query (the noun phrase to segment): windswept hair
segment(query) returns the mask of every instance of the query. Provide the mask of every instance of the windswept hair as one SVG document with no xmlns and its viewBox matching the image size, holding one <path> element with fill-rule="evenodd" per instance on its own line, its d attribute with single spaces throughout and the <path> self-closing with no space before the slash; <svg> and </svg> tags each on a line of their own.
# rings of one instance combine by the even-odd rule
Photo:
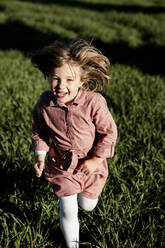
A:
<svg viewBox="0 0 165 248">
<path fill-rule="evenodd" d="M 72 41 L 68 44 L 62 41 L 58 41 L 58 40 L 51 44 L 45 47 L 40 51 L 33 54 L 31 58 L 32 64 L 36 67 L 43 73 L 45 77 L 49 77 L 53 72 L 55 68 L 60 67 L 66 63 L 68 63 L 80 66 L 81 75 L 81 79 L 84 82 L 83 87 L 88 90 L 89 89 L 96 90 L 101 90 L 105 84 L 109 84 L 109 80 L 111 79 L 109 72 L 110 63 L 109 59 L 105 56 L 98 49 L 81 39 L 76 41 Z"/>
</svg>

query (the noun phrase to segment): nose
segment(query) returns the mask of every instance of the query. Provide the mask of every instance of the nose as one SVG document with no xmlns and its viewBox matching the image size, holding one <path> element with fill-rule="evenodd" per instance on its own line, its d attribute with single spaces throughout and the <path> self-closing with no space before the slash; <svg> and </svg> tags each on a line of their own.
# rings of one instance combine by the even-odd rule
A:
<svg viewBox="0 0 165 248">
<path fill-rule="evenodd" d="M 63 80 L 53 80 L 52 79 L 51 84 L 52 89 L 56 88 L 61 89 L 65 88 L 65 81 Z"/>
<path fill-rule="evenodd" d="M 66 86 L 66 84 L 64 80 L 60 80 L 58 83 L 58 88 L 60 89 L 64 89 Z"/>
</svg>

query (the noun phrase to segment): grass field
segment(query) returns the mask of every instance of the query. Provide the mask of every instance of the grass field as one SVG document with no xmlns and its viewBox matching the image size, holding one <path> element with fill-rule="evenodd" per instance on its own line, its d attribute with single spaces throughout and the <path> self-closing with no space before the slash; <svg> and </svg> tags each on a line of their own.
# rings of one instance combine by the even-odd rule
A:
<svg viewBox="0 0 165 248">
<path fill-rule="evenodd" d="M 164 67 L 165 49 L 165 2 L 160 0 L 74 0 L 38 0 L 34 1 L 26 0 L 0 0 L 0 7 L 0 125 L 0 189 L 1 193 L 0 206 L 0 248 L 55 248 L 64 247 L 63 238 L 59 228 L 58 201 L 54 200 L 51 187 L 43 177 L 37 181 L 32 172 L 32 166 L 35 160 L 34 155 L 30 150 L 31 140 L 32 109 L 41 92 L 48 88 L 48 84 L 37 70 L 32 67 L 29 59 L 32 52 L 53 41 L 58 38 L 66 40 L 77 38 L 83 38 L 91 41 L 109 57 L 111 62 L 111 74 L 112 78 L 110 88 L 104 89 L 103 94 L 106 98 L 110 109 L 117 124 L 119 133 L 115 157 L 109 161 L 109 178 L 95 211 L 88 213 L 80 209 L 79 216 L 81 227 L 81 247 L 98 248 L 152 248 L 165 247 L 165 192 L 164 174 L 165 162 L 165 71 Z"/>
</svg>

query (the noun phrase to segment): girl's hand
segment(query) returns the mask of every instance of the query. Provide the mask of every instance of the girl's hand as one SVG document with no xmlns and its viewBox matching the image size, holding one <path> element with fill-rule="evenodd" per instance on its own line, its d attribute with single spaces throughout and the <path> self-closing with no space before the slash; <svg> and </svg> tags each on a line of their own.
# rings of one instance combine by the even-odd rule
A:
<svg viewBox="0 0 165 248">
<path fill-rule="evenodd" d="M 36 177 L 39 177 L 37 178 L 41 177 L 42 173 L 43 170 L 45 166 L 45 162 L 43 161 L 37 161 L 35 165 L 34 166 L 34 170 Z"/>
<path fill-rule="evenodd" d="M 90 159 L 85 160 L 81 166 L 82 167 L 80 171 L 87 175 L 88 175 L 95 171 L 100 165 L 103 161 L 105 159 L 101 158 L 95 156 Z"/>
</svg>

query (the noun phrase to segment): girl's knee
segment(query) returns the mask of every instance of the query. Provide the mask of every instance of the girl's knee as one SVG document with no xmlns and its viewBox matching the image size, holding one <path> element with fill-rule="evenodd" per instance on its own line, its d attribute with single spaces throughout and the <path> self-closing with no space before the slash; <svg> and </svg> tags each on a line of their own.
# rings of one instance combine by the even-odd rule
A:
<svg viewBox="0 0 165 248">
<path fill-rule="evenodd" d="M 73 208 L 68 207 L 68 208 L 63 209 L 62 207 L 60 210 L 60 215 L 64 217 L 63 218 L 71 219 L 76 218 L 77 218 L 78 212 L 78 210 Z"/>
<path fill-rule="evenodd" d="M 66 197 L 60 198 L 60 216 L 64 217 L 62 218 L 68 218 L 66 219 L 73 218 L 77 218 L 78 212 L 78 210 L 77 197 L 72 196 L 70 197 Z"/>
<path fill-rule="evenodd" d="M 84 197 L 81 193 L 78 195 L 78 199 L 80 207 L 87 211 L 91 211 L 96 207 L 98 200 L 98 198 L 94 199 L 90 199 L 86 197 Z"/>
</svg>

